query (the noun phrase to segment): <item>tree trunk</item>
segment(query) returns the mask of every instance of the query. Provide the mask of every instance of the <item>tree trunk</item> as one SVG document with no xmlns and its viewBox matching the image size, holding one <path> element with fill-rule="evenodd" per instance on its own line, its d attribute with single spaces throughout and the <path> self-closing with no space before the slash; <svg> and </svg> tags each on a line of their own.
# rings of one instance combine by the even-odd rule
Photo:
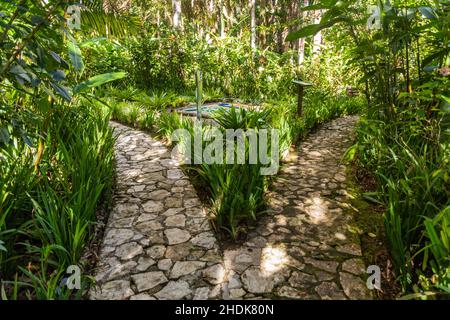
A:
<svg viewBox="0 0 450 320">
<path fill-rule="evenodd" d="M 225 0 L 219 0 L 219 12 L 220 30 L 220 38 L 222 38 L 222 40 L 225 36 L 225 29 L 224 12 L 224 5 L 223 1 Z"/>
<path fill-rule="evenodd" d="M 249 0 L 250 18 L 251 39 L 251 46 L 252 50 L 255 49 L 256 49 L 256 0 Z"/>
<path fill-rule="evenodd" d="M 315 54 L 319 52 L 320 51 L 320 47 L 322 43 L 322 33 L 320 30 L 313 38 L 313 54 Z M 321 10 L 317 10 L 319 11 L 315 11 L 315 23 L 319 25 L 322 13 L 322 11 Z"/>
<path fill-rule="evenodd" d="M 304 57 L 305 49 L 305 40 L 306 39 L 302 38 L 298 40 L 298 58 L 297 62 L 299 66 L 300 65 L 304 62 L 305 55 Z"/>
<path fill-rule="evenodd" d="M 172 0 L 173 8 L 173 24 L 174 28 L 178 30 L 181 29 L 181 0 Z"/>
<path fill-rule="evenodd" d="M 298 65 L 300 65 L 304 62 L 305 54 L 305 38 L 300 38 L 298 41 Z M 304 0 L 303 2 L 303 6 L 301 7 L 301 11 L 300 16 L 302 19 L 303 25 L 304 25 L 308 17 L 308 11 L 303 11 L 303 7 L 305 7 L 309 5 L 309 0 Z"/>
</svg>

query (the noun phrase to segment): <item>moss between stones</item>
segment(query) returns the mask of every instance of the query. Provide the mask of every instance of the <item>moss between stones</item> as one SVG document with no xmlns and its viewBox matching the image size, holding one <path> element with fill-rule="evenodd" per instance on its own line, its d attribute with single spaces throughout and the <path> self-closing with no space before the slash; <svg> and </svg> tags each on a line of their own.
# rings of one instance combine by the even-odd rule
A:
<svg viewBox="0 0 450 320">
<path fill-rule="evenodd" d="M 381 291 L 376 290 L 376 295 L 378 299 L 387 300 L 391 300 L 396 298 L 400 292 L 400 288 L 395 281 L 396 277 L 393 270 L 392 260 L 388 248 L 387 240 L 384 227 L 384 219 L 383 215 L 386 209 L 383 206 L 370 203 L 363 198 L 364 190 L 364 183 L 359 182 L 356 174 L 357 168 L 354 162 L 347 166 L 347 174 L 348 192 L 352 195 L 351 205 L 358 210 L 354 217 L 361 244 L 361 249 L 366 266 L 373 265 L 378 265 L 382 271 L 381 282 Z"/>
</svg>

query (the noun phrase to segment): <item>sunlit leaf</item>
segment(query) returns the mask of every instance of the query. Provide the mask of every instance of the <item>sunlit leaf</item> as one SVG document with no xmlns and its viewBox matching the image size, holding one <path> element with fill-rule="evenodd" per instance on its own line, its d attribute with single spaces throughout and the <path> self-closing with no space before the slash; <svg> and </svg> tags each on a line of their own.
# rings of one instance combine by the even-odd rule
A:
<svg viewBox="0 0 450 320">
<path fill-rule="evenodd" d="M 320 31 L 321 24 L 313 24 L 302 28 L 296 31 L 290 32 L 286 38 L 286 41 L 292 41 L 298 39 L 303 38 L 314 35 L 315 34 Z"/>
<path fill-rule="evenodd" d="M 103 84 L 116 80 L 120 79 L 125 77 L 127 73 L 125 72 L 114 72 L 110 73 L 107 73 L 99 75 L 92 77 L 86 81 L 81 83 L 74 88 L 74 93 L 78 93 L 86 90 L 92 88 L 97 87 Z"/>
<path fill-rule="evenodd" d="M 73 68 L 78 72 L 82 72 L 84 68 L 84 65 L 81 51 L 77 44 L 71 41 L 69 42 L 68 43 L 68 48 L 69 56 L 71 60 Z"/>
</svg>

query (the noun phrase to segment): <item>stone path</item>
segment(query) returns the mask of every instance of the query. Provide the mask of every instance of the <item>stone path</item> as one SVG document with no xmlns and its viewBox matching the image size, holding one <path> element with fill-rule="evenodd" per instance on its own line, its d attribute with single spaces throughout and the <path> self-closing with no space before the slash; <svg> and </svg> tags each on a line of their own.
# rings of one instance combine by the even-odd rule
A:
<svg viewBox="0 0 450 320">
<path fill-rule="evenodd" d="M 118 137 L 116 144 L 117 174 L 117 184 L 114 197 L 114 206 L 107 223 L 96 276 L 98 287 L 91 290 L 91 299 L 202 299 L 219 297 L 220 290 L 213 291 L 214 287 L 210 282 L 223 281 L 214 277 L 220 277 L 221 263 L 217 240 L 211 230 L 209 222 L 193 187 L 165 146 L 144 133 L 113 122 L 112 124 Z"/>
<path fill-rule="evenodd" d="M 228 284 L 230 298 L 317 299 L 371 299 L 364 280 L 365 267 L 362 259 L 358 235 L 353 230 L 353 216 L 355 212 L 350 203 L 350 196 L 346 190 L 346 168 L 340 161 L 347 148 L 352 144 L 354 127 L 357 117 L 345 117 L 330 122 L 308 136 L 292 159 L 284 165 L 268 195 L 270 213 L 259 220 L 257 228 L 249 234 L 247 243 L 237 249 L 224 251 L 225 268 L 231 275 L 233 282 Z"/>
<path fill-rule="evenodd" d="M 220 252 L 216 238 L 212 232 L 205 213 L 191 184 L 163 145 L 144 133 L 113 123 L 119 136 L 116 147 L 118 180 L 113 211 L 109 219 L 96 277 L 99 285 L 96 291 L 91 291 L 91 299 L 287 299 L 371 299 L 364 280 L 365 268 L 362 260 L 358 236 L 352 227 L 354 210 L 350 204 L 350 196 L 346 190 L 345 166 L 339 163 L 344 152 L 351 144 L 356 117 L 346 117 L 332 121 L 307 137 L 294 159 L 284 166 L 268 195 L 270 212 L 259 220 L 255 230 L 248 235 L 248 241 L 242 245 Z"/>
</svg>

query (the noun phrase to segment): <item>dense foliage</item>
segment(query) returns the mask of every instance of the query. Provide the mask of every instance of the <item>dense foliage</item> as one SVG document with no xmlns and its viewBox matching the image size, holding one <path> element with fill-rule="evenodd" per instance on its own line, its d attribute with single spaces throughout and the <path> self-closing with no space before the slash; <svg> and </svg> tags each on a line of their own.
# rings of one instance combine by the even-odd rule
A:
<svg viewBox="0 0 450 320">
<path fill-rule="evenodd" d="M 348 153 L 367 179 L 376 178 L 376 188 L 367 192 L 364 197 L 384 208 L 384 231 L 402 295 L 408 298 L 446 298 L 450 292 L 450 130 L 450 99 L 449 84 L 450 62 L 450 9 L 447 1 L 371 1 L 351 0 L 295 1 L 285 0 L 257 2 L 253 0 L 174 1 L 87 1 L 81 9 L 81 29 L 71 30 L 68 26 L 66 1 L 4 0 L 0 7 L 0 273 L 2 299 L 32 298 L 53 299 L 75 297 L 64 285 L 67 267 L 74 264 L 85 268 L 87 251 L 96 231 L 98 212 L 107 205 L 113 182 L 114 140 L 108 121 L 115 120 L 145 130 L 171 145 L 174 131 L 178 129 L 196 130 L 192 118 L 180 115 L 175 109 L 195 102 L 195 70 L 203 71 L 203 102 L 226 100 L 260 107 L 247 111 L 219 112 L 213 115 L 215 126 L 205 121 L 200 128 L 206 137 L 217 127 L 223 135 L 226 129 L 279 129 L 280 159 L 315 126 L 338 116 L 359 113 L 360 117 L 356 143 Z M 203 190 L 216 226 L 233 239 L 245 238 L 246 228 L 265 212 L 265 193 L 272 179 L 259 173 L 263 164 L 223 164 L 186 165 L 186 169 Z M 298 78 L 313 83 L 305 92 L 302 117 L 297 116 L 297 87 L 291 81 Z M 368 29 L 368 5 L 375 5 L 379 13 L 377 28 Z M 83 279 L 86 288 L 90 279 Z"/>
<path fill-rule="evenodd" d="M 404 292 L 416 291 L 411 297 L 420 296 L 423 289 L 428 294 L 450 293 L 450 254 L 449 247 L 450 231 L 448 227 L 450 202 L 450 154 L 449 79 L 450 51 L 449 38 L 450 6 L 444 1 L 423 1 L 419 4 L 415 1 L 378 1 L 379 27 L 367 32 L 366 19 L 361 19 L 362 3 L 355 1 L 323 1 L 314 8 L 326 10 L 320 23 L 293 32 L 288 38 L 293 39 L 311 34 L 337 23 L 336 29 L 341 32 L 340 37 L 352 44 L 348 48 L 352 65 L 361 71 L 361 79 L 369 106 L 367 114 L 362 120 L 355 152 L 359 164 L 375 174 L 378 179 L 379 191 L 369 196 L 374 200 L 382 202 L 386 207 L 385 228 L 394 264 L 398 273 L 398 279 Z"/>
<path fill-rule="evenodd" d="M 88 89 L 124 76 L 119 73 L 98 75 L 83 82 L 84 63 L 76 40 L 65 26 L 63 1 L 48 1 L 45 5 L 31 1 L 2 1 L 1 22 L 0 83 L 0 273 L 2 282 L 1 291 L 2 299 L 22 297 L 48 299 L 68 297 L 72 294 L 61 282 L 69 265 L 78 265 L 93 232 L 99 201 L 108 194 L 112 184 L 113 166 L 113 137 L 108 125 L 108 117 L 90 107 Z"/>
</svg>

